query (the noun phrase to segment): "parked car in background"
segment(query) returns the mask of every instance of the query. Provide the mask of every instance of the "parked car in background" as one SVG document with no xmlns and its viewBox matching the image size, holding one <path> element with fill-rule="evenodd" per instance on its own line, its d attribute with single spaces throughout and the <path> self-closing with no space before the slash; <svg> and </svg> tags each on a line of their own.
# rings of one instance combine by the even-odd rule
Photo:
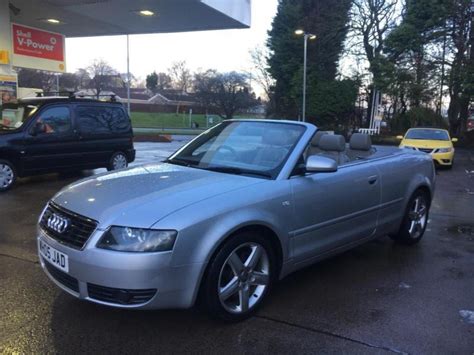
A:
<svg viewBox="0 0 474 355">
<path fill-rule="evenodd" d="M 435 171 L 430 157 L 423 153 L 389 147 L 372 147 L 369 135 L 353 133 L 348 148 L 342 135 L 317 134 L 315 125 L 292 121 L 250 120 L 228 120 L 203 133 L 162 163 L 150 164 L 90 177 L 64 188 L 48 203 L 40 217 L 38 232 L 38 250 L 42 268 L 55 284 L 75 297 L 108 306 L 137 309 L 190 308 L 198 298 L 212 315 L 228 321 L 238 321 L 252 315 L 262 303 L 274 283 L 292 272 L 377 237 L 388 234 L 399 243 L 410 245 L 420 242 L 426 227 L 434 187 Z"/>
<path fill-rule="evenodd" d="M 124 168 L 136 158 L 133 143 L 133 133 L 130 120 L 121 103 L 69 97 L 36 97 L 21 100 L 17 103 L 12 103 L 1 106 L 0 135 L 0 192 L 10 189 L 18 177 L 55 172 L 72 171 L 105 167 L 109 170 Z"/>
<path fill-rule="evenodd" d="M 444 129 L 434 128 L 410 128 L 404 136 L 397 136 L 397 138 L 401 140 L 399 147 L 409 149 L 421 151 L 430 154 L 437 165 L 452 169 L 454 162 L 454 157 L 455 149 L 452 142 L 457 142 L 457 138 L 453 138 L 451 139 L 448 131 Z"/>
</svg>

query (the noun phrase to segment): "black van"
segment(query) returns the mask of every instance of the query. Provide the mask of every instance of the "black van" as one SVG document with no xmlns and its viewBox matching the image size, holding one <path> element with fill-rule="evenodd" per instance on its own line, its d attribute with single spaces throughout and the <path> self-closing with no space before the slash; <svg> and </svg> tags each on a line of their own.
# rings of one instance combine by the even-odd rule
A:
<svg viewBox="0 0 474 355">
<path fill-rule="evenodd" d="M 109 170 L 124 168 L 136 158 L 133 143 L 133 134 L 130 119 L 121 103 L 71 97 L 37 97 L 21 99 L 18 103 L 0 105 L 0 192 L 8 190 L 15 182 L 16 178 L 38 174 L 54 172 L 73 171 L 105 167 Z"/>
</svg>

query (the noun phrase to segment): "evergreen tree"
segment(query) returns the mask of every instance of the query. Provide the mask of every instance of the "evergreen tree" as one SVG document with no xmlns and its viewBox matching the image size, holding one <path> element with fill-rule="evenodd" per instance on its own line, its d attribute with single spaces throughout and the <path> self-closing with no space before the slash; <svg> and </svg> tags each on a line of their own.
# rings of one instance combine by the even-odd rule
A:
<svg viewBox="0 0 474 355">
<path fill-rule="evenodd" d="M 297 118 L 301 110 L 302 81 L 303 69 L 303 39 L 294 34 L 295 29 L 303 28 L 306 32 L 317 35 L 317 40 L 308 42 L 307 71 L 307 100 L 308 104 L 307 114 L 310 121 L 315 121 L 315 115 L 320 117 L 325 115 L 323 108 L 326 104 L 318 100 L 325 100 L 325 95 L 331 95 L 334 90 L 324 90 L 324 86 L 331 86 L 331 82 L 335 80 L 339 57 L 342 51 L 344 40 L 348 29 L 349 11 L 351 4 L 351 0 L 336 0 L 332 1 L 318 0 L 280 0 L 279 2 L 277 14 L 273 21 L 272 28 L 269 32 L 268 46 L 270 51 L 270 55 L 268 60 L 269 70 L 275 81 L 274 92 L 272 96 L 274 101 L 275 115 L 288 118 Z M 348 85 L 339 85 L 344 89 Z"/>
<path fill-rule="evenodd" d="M 407 0 L 405 10 L 401 24 L 389 34 L 385 42 L 385 51 L 388 55 L 381 65 L 386 71 L 381 77 L 382 82 L 375 84 L 389 92 L 402 87 L 402 94 L 406 101 L 405 106 L 409 103 L 409 107 L 419 107 L 424 103 L 431 103 L 438 87 L 437 78 L 437 68 L 436 47 L 440 45 L 444 36 L 443 26 L 444 18 L 448 8 L 446 0 Z"/>
<path fill-rule="evenodd" d="M 146 76 L 146 87 L 153 92 L 155 92 L 157 88 L 158 84 L 158 76 L 155 70 L 154 72 Z"/>
</svg>

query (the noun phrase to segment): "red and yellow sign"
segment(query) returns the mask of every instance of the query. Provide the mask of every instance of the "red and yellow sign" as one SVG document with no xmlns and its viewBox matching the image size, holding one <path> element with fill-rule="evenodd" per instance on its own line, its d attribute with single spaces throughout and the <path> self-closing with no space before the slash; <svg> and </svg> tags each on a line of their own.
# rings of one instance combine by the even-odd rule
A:
<svg viewBox="0 0 474 355">
<path fill-rule="evenodd" d="M 65 40 L 63 35 L 26 26 L 17 24 L 12 24 L 12 33 L 13 55 L 12 65 L 16 66 L 35 69 L 61 72 L 65 72 Z"/>
</svg>

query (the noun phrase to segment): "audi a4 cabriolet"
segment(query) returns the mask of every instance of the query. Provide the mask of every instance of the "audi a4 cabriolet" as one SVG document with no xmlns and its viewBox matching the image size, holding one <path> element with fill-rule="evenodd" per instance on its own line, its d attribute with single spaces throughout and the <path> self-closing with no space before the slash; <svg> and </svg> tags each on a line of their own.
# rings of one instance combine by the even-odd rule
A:
<svg viewBox="0 0 474 355">
<path fill-rule="evenodd" d="M 199 300 L 213 316 L 229 321 L 239 321 L 253 314 L 262 303 L 275 282 L 296 270 L 380 236 L 390 235 L 396 242 L 408 245 L 418 243 L 426 228 L 434 186 L 435 172 L 431 157 L 421 152 L 388 147 L 373 147 L 368 135 L 353 134 L 348 144 L 340 135 L 323 134 L 313 124 L 291 121 L 254 120 L 228 120 L 203 133 L 161 163 L 144 165 L 93 176 L 67 186 L 51 199 L 40 216 L 37 236 L 40 261 L 45 273 L 60 288 L 77 298 L 109 306 L 132 309 L 189 308 Z"/>
</svg>

